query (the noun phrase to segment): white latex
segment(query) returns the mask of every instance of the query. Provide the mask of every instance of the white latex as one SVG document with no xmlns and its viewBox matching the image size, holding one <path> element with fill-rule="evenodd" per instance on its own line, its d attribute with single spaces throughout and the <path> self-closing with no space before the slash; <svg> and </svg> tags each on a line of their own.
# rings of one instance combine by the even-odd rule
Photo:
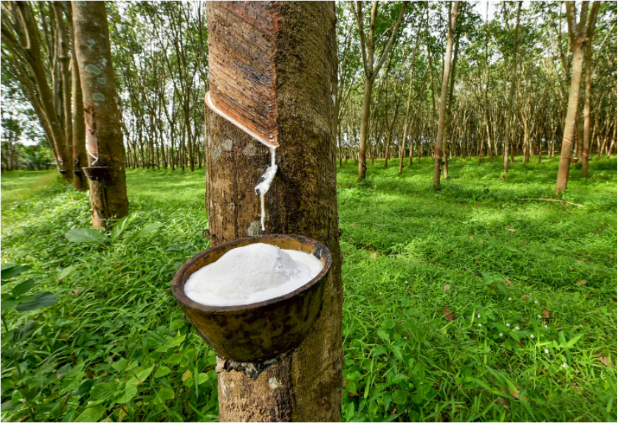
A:
<svg viewBox="0 0 618 423">
<path fill-rule="evenodd" d="M 263 232 L 265 229 L 265 195 L 268 191 L 277 171 L 278 168 L 275 163 L 275 147 L 269 147 L 271 155 L 271 166 L 266 169 L 265 173 L 261 177 L 259 182 L 254 189 L 255 193 L 260 195 L 261 211 L 261 228 Z"/>
<path fill-rule="evenodd" d="M 282 296 L 299 288 L 314 278 L 323 268 L 322 262 L 314 256 L 300 251 L 284 250 L 268 244 L 257 243 L 230 250 L 215 262 L 200 269 L 191 275 L 185 284 L 184 291 L 188 298 L 205 305 L 222 306 L 250 304 Z"/>
</svg>

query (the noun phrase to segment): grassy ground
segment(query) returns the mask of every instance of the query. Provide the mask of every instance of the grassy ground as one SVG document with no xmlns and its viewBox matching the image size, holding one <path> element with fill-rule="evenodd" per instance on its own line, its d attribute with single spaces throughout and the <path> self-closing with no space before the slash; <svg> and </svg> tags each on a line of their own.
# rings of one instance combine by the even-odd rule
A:
<svg viewBox="0 0 618 423">
<path fill-rule="evenodd" d="M 16 201 L 25 199 L 29 196 L 46 187 L 56 179 L 58 173 L 53 169 L 48 171 L 19 171 L 3 172 L 1 179 L 1 203 L 3 207 L 7 206 Z"/>
<path fill-rule="evenodd" d="M 450 162 L 451 175 L 438 194 L 431 189 L 431 159 L 425 159 L 398 175 L 396 160 L 385 170 L 381 161 L 369 167 L 367 181 L 357 184 L 353 162 L 343 166 L 338 175 L 339 214 L 344 256 L 344 391 L 343 414 L 345 420 L 506 420 L 593 421 L 616 420 L 616 159 L 591 162 L 591 179 L 585 180 L 578 168 L 572 169 L 566 200 L 586 207 L 519 199 L 551 197 L 558 161 L 528 164 L 515 163 L 506 178 L 501 177 L 501 163 Z M 187 174 L 158 171 L 128 171 L 131 210 L 137 217 L 122 235 L 95 245 L 68 243 L 63 233 L 89 224 L 88 197 L 56 184 L 2 210 L 2 260 L 31 265 L 30 276 L 36 280 L 35 290 L 55 292 L 59 303 L 41 311 L 3 313 L 12 332 L 2 332 L 2 418 L 13 420 L 212 420 L 217 419 L 215 357 L 185 322 L 168 289 L 173 273 L 185 260 L 209 245 L 200 234 L 207 225 L 203 204 L 203 173 Z M 139 232 L 146 224 L 163 223 L 162 229 L 145 234 Z M 5 183 L 24 186 L 5 174 L 2 181 L 4 206 Z"/>
</svg>

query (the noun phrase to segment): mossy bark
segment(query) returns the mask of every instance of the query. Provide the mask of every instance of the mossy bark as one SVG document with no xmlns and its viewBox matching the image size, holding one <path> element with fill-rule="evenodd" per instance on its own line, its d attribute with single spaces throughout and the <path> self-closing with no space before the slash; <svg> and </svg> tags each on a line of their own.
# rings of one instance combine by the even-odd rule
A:
<svg viewBox="0 0 618 423">
<path fill-rule="evenodd" d="M 239 370 L 226 370 L 225 359 L 220 357 L 218 366 L 220 421 L 337 421 L 341 419 L 342 365 L 342 306 L 341 255 L 338 239 L 338 221 L 336 195 L 336 138 L 333 132 L 334 106 L 332 99 L 336 83 L 336 55 L 335 8 L 332 2 L 265 2 L 231 5 L 225 2 L 208 2 L 210 61 L 214 52 L 252 55 L 256 43 L 268 49 L 274 65 L 274 109 L 267 116 L 274 116 L 279 146 L 276 151 L 277 175 L 266 197 L 266 233 L 305 235 L 320 241 L 330 248 L 334 261 L 326 286 L 321 313 L 304 342 L 292 352 L 254 378 Z M 205 149 L 207 176 L 206 202 L 212 245 L 243 237 L 261 234 L 259 197 L 252 191 L 270 161 L 269 150 L 254 138 L 207 107 L 206 112 L 207 139 Z M 234 80 L 249 92 L 257 84 L 268 83 L 258 79 L 241 79 Z M 210 73 L 210 89 L 231 81 L 219 79 Z"/>
</svg>

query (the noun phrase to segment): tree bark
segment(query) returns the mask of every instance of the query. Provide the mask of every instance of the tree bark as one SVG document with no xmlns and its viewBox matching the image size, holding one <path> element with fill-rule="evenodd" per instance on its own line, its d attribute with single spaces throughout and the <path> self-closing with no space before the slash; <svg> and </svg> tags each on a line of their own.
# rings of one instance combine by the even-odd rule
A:
<svg viewBox="0 0 618 423">
<path fill-rule="evenodd" d="M 565 121 L 560 159 L 556 185 L 555 194 L 559 195 L 566 191 L 569 175 L 571 154 L 573 146 L 572 142 L 574 138 L 579 102 L 579 98 L 583 67 L 584 57 L 584 50 L 586 41 L 585 36 L 585 30 L 588 13 L 588 2 L 582 2 L 580 19 L 577 21 L 575 2 L 566 1 L 568 29 L 572 53 L 573 57 L 571 67 L 571 82 L 566 116 Z M 594 2 L 592 11 L 590 15 L 591 21 L 587 24 L 591 26 L 596 18 L 596 14 L 599 6 L 599 2 Z"/>
<path fill-rule="evenodd" d="M 451 122 L 451 114 L 453 98 L 453 92 L 455 83 L 456 75 L 456 68 L 458 59 L 459 41 L 459 35 L 456 38 L 451 71 L 450 80 L 450 85 L 449 90 L 447 111 L 445 121 L 446 132 L 452 136 L 453 130 Z M 443 171 L 443 175 L 444 179 L 448 179 L 448 162 L 449 162 L 448 158 L 444 162 Z M 448 149 L 448 138 L 446 144 Z M 452 157 L 452 150 L 451 153 L 449 157 Z"/>
<path fill-rule="evenodd" d="M 361 181 L 365 179 L 366 163 L 366 149 L 368 140 L 369 124 L 369 119 L 371 112 L 371 99 L 374 81 L 369 79 L 368 77 L 365 77 L 364 99 L 363 101 L 361 121 L 360 139 L 359 150 L 358 173 L 358 180 Z"/>
<path fill-rule="evenodd" d="M 405 147 L 407 142 L 410 110 L 412 98 L 412 93 L 414 76 L 414 72 L 415 64 L 420 37 L 420 24 L 419 26 L 419 30 L 417 30 L 417 36 L 411 62 L 410 73 L 409 90 L 406 111 L 404 122 L 404 129 L 401 144 L 399 156 L 399 174 L 402 174 L 403 162 L 405 151 Z M 409 165 L 412 161 L 412 156 L 413 148 L 412 139 L 410 139 L 410 158 Z"/>
<path fill-rule="evenodd" d="M 442 152 L 446 115 L 446 102 L 450 71 L 454 34 L 460 1 L 456 1 L 452 10 L 449 10 L 449 24 L 447 46 L 444 62 L 444 69 L 442 82 L 440 106 L 440 112 L 438 126 L 438 132 L 436 141 L 433 186 L 435 190 L 440 190 L 440 172 L 441 168 L 443 151 Z"/>
<path fill-rule="evenodd" d="M 363 64 L 365 79 L 365 88 L 361 126 L 361 135 L 359 151 L 359 158 L 358 181 L 364 180 L 366 168 L 365 161 L 365 152 L 368 142 L 368 122 L 370 114 L 370 105 L 374 81 L 385 61 L 388 58 L 403 18 L 408 1 L 403 2 L 398 18 L 393 28 L 388 42 L 377 61 L 374 60 L 375 46 L 375 41 L 374 39 L 377 21 L 378 9 L 378 0 L 372 3 L 369 37 L 365 37 L 364 24 L 364 18 L 362 8 L 362 2 L 356 1 L 356 10 L 352 1 L 352 11 L 355 16 L 357 23 L 361 47 L 361 53 Z"/>
<path fill-rule="evenodd" d="M 93 227 L 106 227 L 128 214 L 128 203 L 125 170 L 125 152 L 121 124 L 121 117 L 116 100 L 116 87 L 112 63 L 105 2 L 72 2 L 73 23 L 75 36 L 75 51 L 80 71 L 86 132 L 90 166 L 107 166 L 107 173 L 98 180 L 92 180 L 90 194 Z"/>
<path fill-rule="evenodd" d="M 85 125 L 84 118 L 83 101 L 79 68 L 75 51 L 75 37 L 72 22 L 72 16 L 67 17 L 73 41 L 73 52 L 71 56 L 71 71 L 72 93 L 72 147 L 73 169 L 73 188 L 77 191 L 85 191 L 89 190 L 89 185 L 88 180 L 80 167 L 86 166 L 88 162 L 85 146 Z M 68 3 L 69 10 L 70 12 L 70 3 Z"/>
<path fill-rule="evenodd" d="M 388 134 L 387 139 L 385 150 L 385 162 L 384 167 L 387 168 L 390 155 L 389 156 L 391 143 L 393 132 L 397 118 L 398 113 L 401 99 L 401 96 L 398 92 L 398 88 L 396 83 L 395 85 L 395 107 L 393 119 L 392 123 L 390 126 Z"/>
<path fill-rule="evenodd" d="M 586 72 L 585 83 L 585 102 L 583 114 L 584 121 L 583 125 L 583 150 L 581 155 L 582 165 L 582 173 L 584 177 L 588 177 L 588 170 L 589 152 L 591 141 L 591 119 L 590 115 L 591 105 L 591 94 L 592 88 L 591 84 L 592 68 L 592 41 L 594 37 L 594 33 L 596 22 L 596 16 L 598 12 L 598 2 L 595 2 L 591 10 L 590 20 L 587 27 L 586 36 L 587 41 L 585 47 L 584 59 Z"/>
<path fill-rule="evenodd" d="M 518 2 L 516 20 L 516 24 L 513 45 L 513 53 L 512 76 L 509 98 L 509 105 L 511 114 L 508 119 L 509 125 L 504 142 L 504 166 L 503 170 L 505 174 L 508 172 L 509 163 L 510 143 L 515 138 L 516 128 L 516 123 L 515 100 L 515 92 L 517 81 L 517 59 L 518 39 L 518 35 L 522 2 Z"/>
<path fill-rule="evenodd" d="M 26 63 L 31 73 L 28 77 L 32 80 L 38 94 L 37 100 L 46 122 L 43 126 L 48 128 L 52 138 L 51 142 L 54 146 L 58 168 L 65 180 L 72 180 L 72 175 L 65 166 L 70 166 L 70 155 L 67 151 L 65 143 L 66 139 L 64 131 L 63 123 L 58 117 L 61 111 L 57 110 L 54 100 L 54 95 L 49 85 L 48 78 L 41 55 L 41 43 L 39 30 L 30 2 L 9 2 L 9 7 L 15 21 L 15 28 L 10 27 L 8 20 L 2 19 L 2 40 L 14 54 Z"/>
<path fill-rule="evenodd" d="M 73 161 L 67 158 L 72 155 L 73 148 L 72 133 L 72 109 L 71 104 L 72 100 L 71 73 L 69 66 L 71 59 L 69 55 L 69 34 L 64 19 L 62 8 L 60 2 L 52 2 L 51 4 L 55 18 L 57 43 L 57 58 L 59 62 L 61 92 L 59 94 L 61 100 L 58 109 L 62 108 L 64 121 L 63 126 L 65 138 L 65 147 L 67 159 L 64 164 L 64 168 L 69 176 L 73 178 L 73 184 L 75 185 L 75 176 L 72 172 L 73 168 Z"/>
<path fill-rule="evenodd" d="M 208 12 L 210 67 L 218 54 L 237 58 L 239 47 L 252 57 L 267 56 L 273 65 L 276 83 L 272 85 L 278 144 L 275 163 L 280 167 L 266 197 L 265 233 L 296 234 L 311 237 L 325 243 L 331 251 L 334 261 L 327 283 L 321 314 L 303 343 L 254 379 L 242 371 L 229 369 L 230 360 L 218 358 L 220 421 L 340 421 L 341 415 L 342 363 L 342 308 L 341 253 L 339 248 L 336 191 L 336 150 L 334 128 L 335 111 L 332 96 L 336 83 L 336 55 L 335 8 L 333 2 L 258 2 L 254 3 L 208 2 Z M 206 203 L 212 246 L 237 238 L 260 234 L 260 202 L 253 190 L 270 159 L 268 149 L 227 119 L 207 108 L 206 115 L 207 135 L 206 153 L 207 185 Z M 256 92 L 255 81 L 241 76 L 235 80 L 247 92 Z M 210 72 L 211 91 L 228 81 Z"/>
</svg>

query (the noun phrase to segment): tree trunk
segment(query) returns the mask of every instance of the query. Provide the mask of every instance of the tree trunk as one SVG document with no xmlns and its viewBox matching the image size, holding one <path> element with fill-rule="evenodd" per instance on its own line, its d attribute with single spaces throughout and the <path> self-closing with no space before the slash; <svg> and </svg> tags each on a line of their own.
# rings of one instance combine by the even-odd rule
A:
<svg viewBox="0 0 618 423">
<path fill-rule="evenodd" d="M 366 151 L 368 139 L 369 125 L 369 119 L 371 111 L 371 100 L 374 81 L 369 79 L 368 77 L 365 77 L 364 99 L 363 100 L 361 123 L 361 129 L 359 150 L 358 179 L 360 181 L 364 180 L 366 167 L 365 160 L 366 162 Z"/>
<path fill-rule="evenodd" d="M 403 161 L 405 152 L 405 147 L 407 142 L 410 110 L 412 98 L 413 83 L 414 77 L 414 71 L 417 52 L 418 47 L 420 38 L 420 24 L 419 26 L 419 31 L 417 31 L 417 38 L 414 49 L 411 62 L 410 71 L 409 91 L 408 96 L 405 118 L 404 123 L 404 127 L 403 136 L 400 148 L 399 159 L 399 174 L 402 174 Z M 409 166 L 412 162 L 413 148 L 412 139 L 410 139 L 410 155 Z"/>
<path fill-rule="evenodd" d="M 111 56 L 107 17 L 104 2 L 72 2 L 73 21 L 75 37 L 75 49 L 80 72 L 88 150 L 95 158 L 89 157 L 90 166 L 108 166 L 102 178 L 91 181 L 90 198 L 91 202 L 92 222 L 93 227 L 106 227 L 128 214 L 128 203 L 125 172 L 125 152 L 121 124 L 121 117 L 116 101 L 116 87 Z"/>
<path fill-rule="evenodd" d="M 67 172 L 65 177 L 66 179 L 73 178 L 73 185 L 76 186 L 75 176 L 72 172 L 73 168 L 73 162 L 69 158 L 72 154 L 73 149 L 72 132 L 72 122 L 71 103 L 72 99 L 71 88 L 71 71 L 69 67 L 71 59 L 69 55 L 69 34 L 64 19 L 62 8 L 60 2 L 53 2 L 51 3 L 55 17 L 57 44 L 57 56 L 59 63 L 60 79 L 62 90 L 59 94 L 61 99 L 60 106 L 56 109 L 62 109 L 63 126 L 65 138 L 65 149 L 67 158 L 64 164 L 64 168 Z"/>
<path fill-rule="evenodd" d="M 75 37 L 72 22 L 72 17 L 68 17 L 69 23 L 74 49 L 71 58 L 72 103 L 72 138 L 73 178 L 73 188 L 77 191 L 85 191 L 89 190 L 88 180 L 81 168 L 89 163 L 85 147 L 85 125 L 84 118 L 83 101 L 79 68 L 75 51 Z"/>
<path fill-rule="evenodd" d="M 449 81 L 451 60 L 454 34 L 460 1 L 456 1 L 452 10 L 449 14 L 449 24 L 447 46 L 444 62 L 444 68 L 441 92 L 440 109 L 440 115 L 438 125 L 438 131 L 435 149 L 435 159 L 433 185 L 435 190 L 440 190 L 440 174 L 443 152 L 442 152 L 446 115 L 446 100 Z"/>
<path fill-rule="evenodd" d="M 74 172 L 73 179 L 73 186 L 76 191 L 87 191 L 89 188 L 88 180 L 80 167 L 88 165 L 88 159 L 85 147 L 85 127 L 83 101 L 80 79 L 79 68 L 75 52 L 73 52 L 72 59 L 72 82 L 73 108 L 72 112 L 73 122 L 72 129 L 73 149 L 72 153 L 73 157 L 73 168 Z"/>
<path fill-rule="evenodd" d="M 445 121 L 446 132 L 452 136 L 453 130 L 452 132 L 451 117 L 451 113 L 453 97 L 453 93 L 456 76 L 456 67 L 458 58 L 459 42 L 459 35 L 455 42 L 455 48 L 453 56 L 451 75 L 450 82 L 448 103 L 446 116 Z M 448 179 L 448 163 L 449 161 L 448 158 L 444 160 L 443 175 L 444 179 Z M 452 149 L 450 153 L 449 157 L 452 157 Z M 448 139 L 445 144 L 446 144 L 448 149 Z M 462 156 L 463 158 L 463 151 Z"/>
<path fill-rule="evenodd" d="M 395 84 L 395 97 L 396 101 L 393 120 L 391 125 L 389 129 L 387 141 L 385 149 L 385 162 L 384 167 L 387 168 L 390 155 L 390 149 L 393 132 L 397 118 L 399 108 L 400 104 L 401 96 L 397 91 L 397 84 Z M 401 161 L 400 166 L 401 168 Z"/>
<path fill-rule="evenodd" d="M 559 195 L 566 191 L 568 181 L 572 148 L 572 142 L 574 138 L 577 116 L 584 58 L 585 38 L 585 27 L 587 19 L 588 2 L 582 2 L 580 19 L 578 24 L 576 17 L 575 1 L 566 3 L 570 42 L 573 55 L 571 69 L 571 84 L 569 94 L 568 104 L 563 134 L 563 138 L 555 194 Z M 588 25 L 594 27 L 594 23 L 600 2 L 594 2 L 591 14 L 591 19 Z"/>
<path fill-rule="evenodd" d="M 72 179 L 72 175 L 70 171 L 70 154 L 66 148 L 66 137 L 64 131 L 64 121 L 60 120 L 59 115 L 63 114 L 63 110 L 57 110 L 54 100 L 54 94 L 49 85 L 47 72 L 41 56 L 40 33 L 30 2 L 7 2 L 11 12 L 18 18 L 20 27 L 15 31 L 19 33 L 18 37 L 5 26 L 5 19 L 2 20 L 2 40 L 15 55 L 24 58 L 30 71 L 28 77 L 36 88 L 37 97 L 37 106 L 33 105 L 35 109 L 39 105 L 46 122 L 42 125 L 48 129 L 52 137 L 51 141 L 56 155 L 57 167 L 61 172 L 64 179 L 68 181 Z"/>
<path fill-rule="evenodd" d="M 508 173 L 510 148 L 510 142 L 515 138 L 516 126 L 515 98 L 515 90 L 517 82 L 517 60 L 518 36 L 520 17 L 522 2 L 518 2 L 516 20 L 516 24 L 513 45 L 512 79 L 509 96 L 509 104 L 511 112 L 511 116 L 508 120 L 510 126 L 507 130 L 507 133 L 504 140 L 504 166 L 503 170 L 505 174 Z"/>
<path fill-rule="evenodd" d="M 592 42 L 594 35 L 594 29 L 596 22 L 596 10 L 594 6 L 591 12 L 591 18 L 587 28 L 586 39 L 587 37 L 587 42 L 584 48 L 585 50 L 584 56 L 586 73 L 585 82 L 585 102 L 583 115 L 584 119 L 583 136 L 583 150 L 581 155 L 582 165 L 582 173 L 584 177 L 588 177 L 588 170 L 589 152 L 591 141 L 591 120 L 590 116 L 591 102 L 591 94 L 592 56 Z"/>
<path fill-rule="evenodd" d="M 335 135 L 332 131 L 335 112 L 331 96 L 336 82 L 336 55 L 335 8 L 333 2 L 208 2 L 209 67 L 226 55 L 230 61 L 219 66 L 232 68 L 233 59 L 267 80 L 271 77 L 254 66 L 257 59 L 238 57 L 238 46 L 256 58 L 267 57 L 278 82 L 269 86 L 273 93 L 279 147 L 276 151 L 276 162 L 279 167 L 272 186 L 266 196 L 266 233 L 295 234 L 316 238 L 330 248 L 334 261 L 327 283 L 321 314 L 305 340 L 291 353 L 281 357 L 281 361 L 271 365 L 254 379 L 241 371 L 230 369 L 230 360 L 218 358 L 220 421 L 339 421 L 341 417 L 342 367 L 342 306 L 341 255 L 338 242 L 336 188 Z M 207 182 L 206 199 L 212 246 L 241 237 L 260 235 L 260 202 L 253 190 L 270 159 L 268 150 L 240 128 L 208 108 L 206 112 L 207 138 L 206 155 Z M 247 92 L 256 93 L 255 80 L 237 75 L 235 81 Z M 226 80 L 210 72 L 211 93 Z"/>
</svg>

